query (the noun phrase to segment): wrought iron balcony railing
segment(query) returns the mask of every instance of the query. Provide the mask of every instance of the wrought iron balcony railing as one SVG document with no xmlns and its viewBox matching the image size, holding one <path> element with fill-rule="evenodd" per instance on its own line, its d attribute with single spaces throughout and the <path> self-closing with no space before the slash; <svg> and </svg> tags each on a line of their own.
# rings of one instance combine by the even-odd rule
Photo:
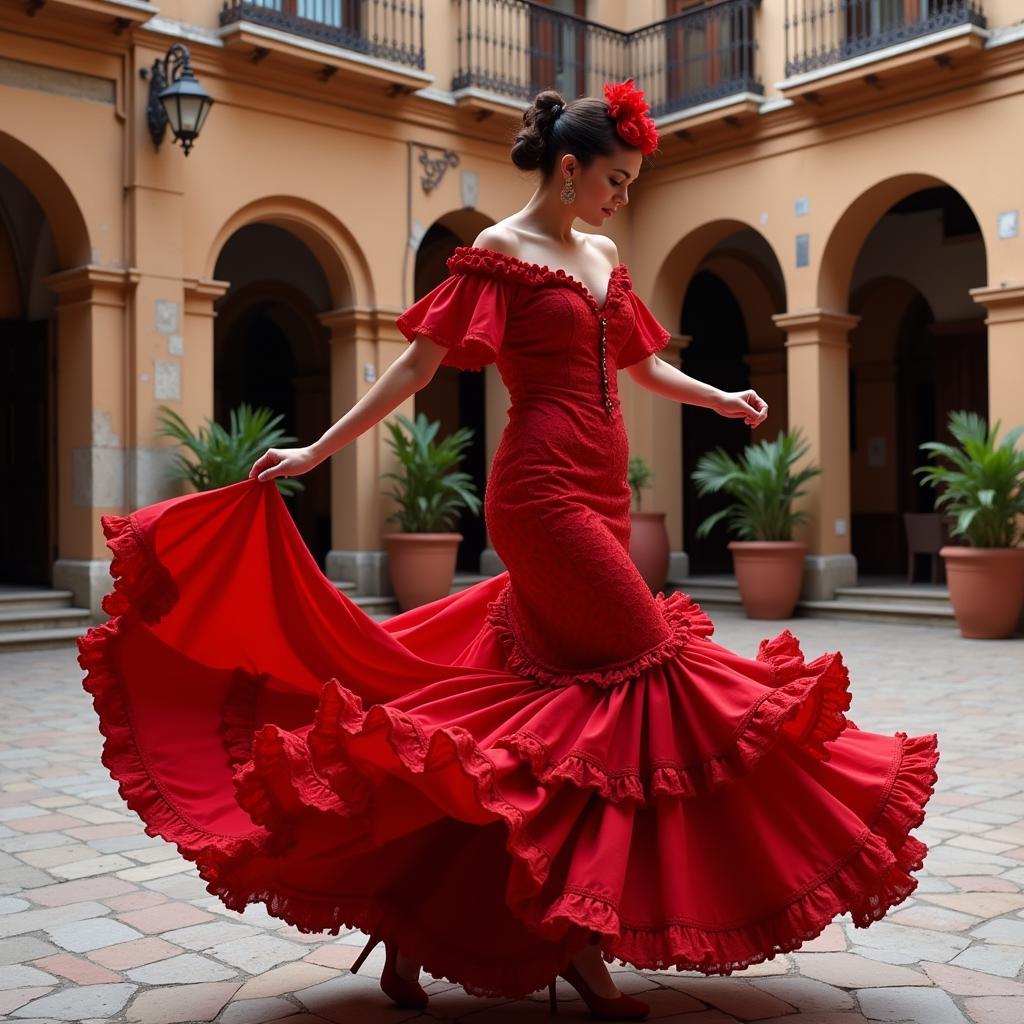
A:
<svg viewBox="0 0 1024 1024">
<path fill-rule="evenodd" d="M 423 0 L 224 0 L 219 22 L 223 26 L 246 21 L 361 53 L 389 62 L 424 69 L 423 30 Z"/>
<path fill-rule="evenodd" d="M 600 94 L 603 82 L 632 77 L 644 92 L 654 117 L 741 92 L 764 93 L 755 68 L 756 42 L 753 19 L 761 0 L 718 0 L 631 32 L 623 32 L 525 0 L 460 0 L 458 7 L 458 68 L 453 80 L 453 90 L 473 86 L 529 103 L 543 88 L 555 88 L 568 97 Z"/>
<path fill-rule="evenodd" d="M 814 70 L 867 53 L 964 24 L 986 27 L 980 0 L 786 0 L 784 19 L 786 41 L 785 72 L 787 77 Z"/>
</svg>

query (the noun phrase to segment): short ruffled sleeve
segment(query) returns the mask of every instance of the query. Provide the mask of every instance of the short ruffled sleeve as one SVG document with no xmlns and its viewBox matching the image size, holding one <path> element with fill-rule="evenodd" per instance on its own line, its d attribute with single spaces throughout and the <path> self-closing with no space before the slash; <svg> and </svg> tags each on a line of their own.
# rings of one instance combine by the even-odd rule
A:
<svg viewBox="0 0 1024 1024">
<path fill-rule="evenodd" d="M 499 277 L 483 273 L 455 269 L 450 276 L 397 317 L 395 322 L 410 343 L 417 333 L 449 348 L 440 364 L 467 370 L 478 370 L 495 361 L 504 336 L 510 285 Z"/>
<path fill-rule="evenodd" d="M 632 332 L 616 354 L 616 365 L 618 369 L 623 369 L 638 362 L 663 348 L 671 338 L 671 333 L 659 323 L 646 305 L 629 289 L 627 294 L 634 313 L 634 326 Z"/>
</svg>

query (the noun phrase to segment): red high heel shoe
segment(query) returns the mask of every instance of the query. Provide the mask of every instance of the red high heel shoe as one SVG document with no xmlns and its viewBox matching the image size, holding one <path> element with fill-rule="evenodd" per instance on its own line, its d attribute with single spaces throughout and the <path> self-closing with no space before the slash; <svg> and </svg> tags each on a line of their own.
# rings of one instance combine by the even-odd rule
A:
<svg viewBox="0 0 1024 1024">
<path fill-rule="evenodd" d="M 650 1011 L 649 1005 L 625 993 L 621 993 L 616 997 L 605 997 L 597 995 L 579 972 L 575 965 L 570 962 L 564 971 L 549 983 L 550 1011 L 552 1015 L 557 1015 L 557 1003 L 555 989 L 557 977 L 562 977 L 574 987 L 586 1003 L 593 1017 L 600 1020 L 638 1020 L 646 1018 Z"/>
<path fill-rule="evenodd" d="M 384 938 L 386 954 L 385 962 L 380 981 L 381 989 L 399 1006 L 409 1008 L 422 1008 L 428 1006 L 429 996 L 418 983 L 401 977 L 397 972 L 396 964 L 398 949 L 398 945 Z M 352 974 L 356 973 L 367 956 L 383 937 L 378 933 L 373 933 L 351 968 Z"/>
</svg>

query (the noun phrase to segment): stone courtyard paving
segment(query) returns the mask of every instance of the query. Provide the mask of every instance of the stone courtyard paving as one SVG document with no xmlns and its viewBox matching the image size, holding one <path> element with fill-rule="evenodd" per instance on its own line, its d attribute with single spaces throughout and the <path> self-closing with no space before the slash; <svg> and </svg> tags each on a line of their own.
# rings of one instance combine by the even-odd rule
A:
<svg viewBox="0 0 1024 1024">
<path fill-rule="evenodd" d="M 292 1024 L 454 1019 L 532 1023 L 549 1017 L 545 991 L 518 1001 L 484 1000 L 423 974 L 432 1001 L 427 1012 L 398 1009 L 378 989 L 384 945 L 375 950 L 358 976 L 348 970 L 365 936 L 303 935 L 251 904 L 242 915 L 225 909 L 171 845 L 145 835 L 99 761 L 100 736 L 72 649 L 0 655 L 0 1015 L 13 1021 L 217 1022 L 247 1024 L 287 1019 Z M 618 986 L 649 1001 L 653 1020 L 708 1024 L 741 1021 L 861 1024 L 867 1020 L 921 1024 L 1021 1024 L 1024 1020 L 1024 652 L 1024 641 L 967 641 L 951 629 L 800 619 L 789 623 L 810 659 L 825 650 L 841 649 L 852 671 L 852 717 L 861 728 L 879 732 L 940 733 L 939 783 L 917 836 L 932 847 L 916 893 L 866 930 L 840 917 L 800 950 L 723 978 L 615 967 Z M 750 622 L 730 610 L 714 613 L 718 640 L 749 656 L 784 624 Z M 572 988 L 559 981 L 559 1020 L 591 1019 Z"/>
</svg>

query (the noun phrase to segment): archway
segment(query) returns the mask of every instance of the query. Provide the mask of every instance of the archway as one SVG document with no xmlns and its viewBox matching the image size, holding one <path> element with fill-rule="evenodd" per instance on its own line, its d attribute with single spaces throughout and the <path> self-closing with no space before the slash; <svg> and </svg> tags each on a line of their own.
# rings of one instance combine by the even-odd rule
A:
<svg viewBox="0 0 1024 1024">
<path fill-rule="evenodd" d="M 988 393 L 984 313 L 970 297 L 969 288 L 986 283 L 985 248 L 980 226 L 963 197 L 952 186 L 929 184 L 894 200 L 873 222 L 862 225 L 863 238 L 858 248 L 835 262 L 850 266 L 848 310 L 861 318 L 850 334 L 850 443 L 851 547 L 861 577 L 907 578 L 906 513 L 934 513 L 937 491 L 922 485 L 912 470 L 928 461 L 919 445 L 932 440 L 952 441 L 947 426 L 950 411 L 964 408 L 986 416 Z M 921 561 L 911 567 L 911 580 L 931 578 Z M 857 205 L 870 205 L 862 196 Z"/>
<path fill-rule="evenodd" d="M 90 243 L 81 210 L 63 179 L 43 158 L 10 136 L 0 132 L 0 406 L 6 413 L 0 420 L 0 472 L 6 481 L 17 481 L 17 497 L 0 506 L 0 583 L 49 585 L 60 543 L 58 504 L 70 505 L 70 495 L 60 495 L 59 484 L 70 487 L 70 473 L 59 473 L 58 415 L 69 420 L 85 412 L 58 403 L 56 369 L 59 351 L 55 296 L 43 282 L 49 274 L 88 262 Z"/>
<path fill-rule="evenodd" d="M 225 426 L 232 410 L 244 402 L 253 407 L 266 407 L 283 417 L 278 427 L 298 439 L 294 444 L 308 444 L 317 439 L 331 423 L 329 332 L 316 318 L 333 307 L 332 291 L 322 265 L 306 243 L 283 227 L 257 222 L 237 229 L 226 241 L 218 257 L 214 271 L 215 278 L 232 282 L 228 291 L 218 302 L 214 333 L 214 419 Z M 331 493 L 329 463 L 323 464 L 301 478 L 302 490 L 285 500 L 303 537 L 321 567 L 331 546 Z"/>
<path fill-rule="evenodd" d="M 769 404 L 770 416 L 754 435 L 742 420 L 725 418 L 705 408 L 686 403 L 682 410 L 682 478 L 683 542 L 692 575 L 731 572 L 731 557 L 726 544 L 732 537 L 721 521 L 707 538 L 697 538 L 698 525 L 730 500 L 725 495 L 698 496 L 691 476 L 701 456 L 718 447 L 736 457 L 750 442 L 772 437 L 787 424 L 786 360 L 782 333 L 772 324 L 771 315 L 785 309 L 785 286 L 779 261 L 762 235 L 751 227 L 732 221 L 704 225 L 678 244 L 670 265 L 687 273 L 679 329 L 686 340 L 679 364 L 684 373 L 730 392 L 753 386 Z"/>
</svg>

